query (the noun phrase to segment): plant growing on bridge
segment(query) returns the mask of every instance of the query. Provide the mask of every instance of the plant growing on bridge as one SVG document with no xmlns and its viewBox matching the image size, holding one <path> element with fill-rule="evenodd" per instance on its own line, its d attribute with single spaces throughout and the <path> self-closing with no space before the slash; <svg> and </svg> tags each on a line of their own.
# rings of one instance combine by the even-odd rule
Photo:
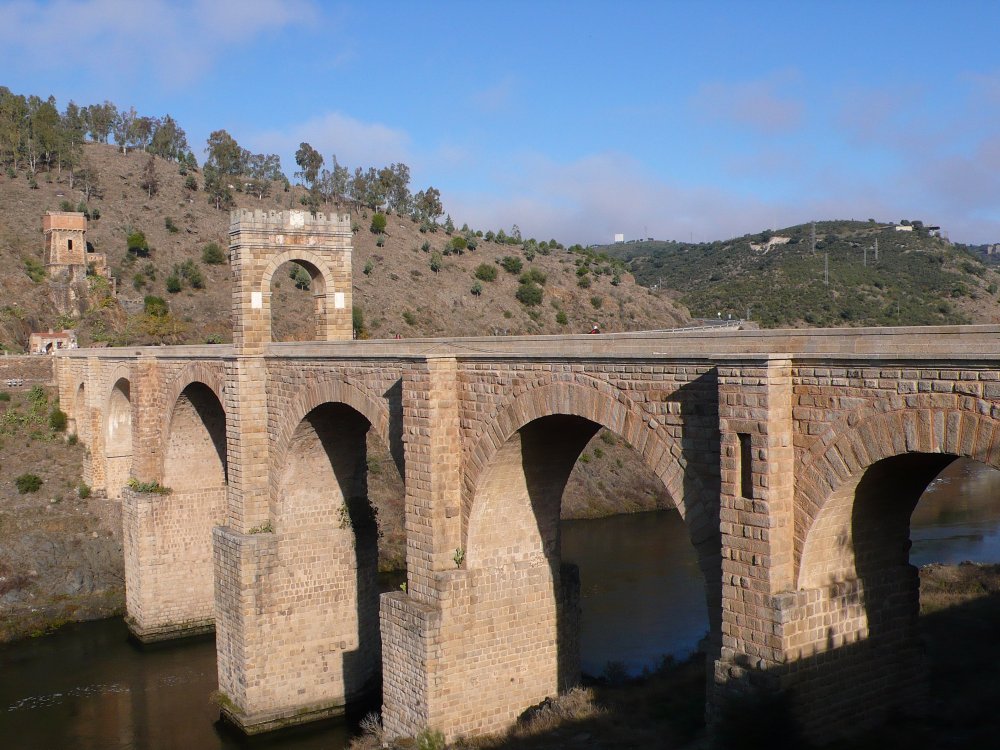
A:
<svg viewBox="0 0 1000 750">
<path fill-rule="evenodd" d="M 58 406 L 54 406 L 49 415 L 49 425 L 52 430 L 57 432 L 61 432 L 65 430 L 67 426 L 68 418 L 65 412 L 62 411 Z"/>
<path fill-rule="evenodd" d="M 141 482 L 133 476 L 128 480 L 127 485 L 131 490 L 138 493 L 157 494 L 167 495 L 172 493 L 172 489 L 163 486 L 158 482 L 154 481 L 150 482 Z"/>
<path fill-rule="evenodd" d="M 457 568 L 461 568 L 465 558 L 465 552 L 464 548 L 456 548 L 453 558 Z"/>
<path fill-rule="evenodd" d="M 264 523 L 258 526 L 250 528 L 248 532 L 250 534 L 273 533 L 274 531 L 273 525 L 270 519 Z"/>
</svg>

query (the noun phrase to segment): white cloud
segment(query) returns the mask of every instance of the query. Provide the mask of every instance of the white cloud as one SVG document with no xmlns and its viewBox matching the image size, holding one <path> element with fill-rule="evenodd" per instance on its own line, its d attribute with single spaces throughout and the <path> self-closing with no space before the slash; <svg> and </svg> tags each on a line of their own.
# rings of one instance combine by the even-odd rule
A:
<svg viewBox="0 0 1000 750">
<path fill-rule="evenodd" d="M 90 70 L 97 77 L 145 79 L 152 76 L 164 84 L 177 87 L 191 83 L 208 70 L 229 47 L 244 45 L 260 34 L 288 26 L 304 25 L 314 21 L 318 11 L 309 0 L 190 0 L 181 3 L 164 0 L 57 0 L 48 4 L 32 0 L 17 0 L 0 6 L 0 47 L 4 67 L 22 66 L 27 69 L 57 69 L 68 64 Z"/>
<path fill-rule="evenodd" d="M 803 114 L 803 105 L 800 100 L 789 96 L 780 90 L 798 80 L 798 75 L 792 71 L 784 71 L 763 79 L 739 82 L 710 82 L 701 85 L 691 101 L 692 106 L 704 119 L 770 134 L 790 132 L 800 125 Z"/>
<path fill-rule="evenodd" d="M 367 123 L 337 112 L 331 112 L 281 130 L 273 130 L 250 135 L 240 139 L 253 151 L 280 154 L 287 173 L 295 172 L 293 154 L 302 142 L 308 143 L 318 150 L 328 161 L 334 153 L 340 163 L 352 169 L 357 166 L 381 166 L 396 162 L 409 163 L 410 136 L 405 132 L 380 123 Z"/>
</svg>

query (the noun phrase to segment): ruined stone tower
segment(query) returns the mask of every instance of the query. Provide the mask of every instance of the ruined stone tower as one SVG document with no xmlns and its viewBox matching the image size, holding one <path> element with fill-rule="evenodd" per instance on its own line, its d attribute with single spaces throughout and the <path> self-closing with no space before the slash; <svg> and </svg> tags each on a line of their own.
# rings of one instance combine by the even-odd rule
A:
<svg viewBox="0 0 1000 750">
<path fill-rule="evenodd" d="M 108 277 L 107 261 L 105 254 L 89 252 L 86 238 L 87 220 L 85 214 L 78 212 L 58 212 L 48 211 L 43 217 L 44 251 L 44 261 L 48 275 L 51 297 L 61 313 L 80 314 L 79 302 L 86 297 L 86 278 L 89 268 L 93 274 Z"/>
</svg>

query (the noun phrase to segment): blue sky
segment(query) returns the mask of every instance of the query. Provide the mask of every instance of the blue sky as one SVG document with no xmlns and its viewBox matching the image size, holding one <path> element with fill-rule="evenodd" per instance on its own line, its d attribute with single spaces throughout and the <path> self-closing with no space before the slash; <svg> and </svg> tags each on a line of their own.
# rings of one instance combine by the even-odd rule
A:
<svg viewBox="0 0 1000 750">
<path fill-rule="evenodd" d="M 667 239 L 709 240 L 816 219 L 838 218 L 917 219 L 940 225 L 957 242 L 1000 242 L 1000 54 L 995 39 L 1000 23 L 1000 2 L 695 2 L 320 2 L 316 0 L 193 0 L 182 2 L 110 0 L 0 1 L 0 83 L 21 94 L 55 95 L 60 106 L 105 100 L 152 115 L 171 114 L 184 128 L 200 160 L 209 131 L 225 127 L 246 149 L 280 153 L 286 174 L 295 172 L 293 153 L 302 140 L 352 168 L 401 161 L 410 164 L 414 190 L 433 184 L 456 222 L 494 229 L 518 223 L 525 235 L 587 243 L 610 241 L 614 232 Z"/>
</svg>

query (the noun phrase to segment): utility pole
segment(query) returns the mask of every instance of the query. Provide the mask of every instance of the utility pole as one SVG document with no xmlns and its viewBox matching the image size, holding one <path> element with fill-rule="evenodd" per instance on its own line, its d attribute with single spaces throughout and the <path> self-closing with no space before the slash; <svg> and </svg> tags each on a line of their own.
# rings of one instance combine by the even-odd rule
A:
<svg viewBox="0 0 1000 750">
<path fill-rule="evenodd" d="M 813 254 L 815 254 L 816 246 L 815 220 L 811 224 L 811 249 Z"/>
<path fill-rule="evenodd" d="M 876 265 L 878 262 L 878 238 L 876 235 L 874 249 L 875 255 L 875 259 Z"/>
</svg>

